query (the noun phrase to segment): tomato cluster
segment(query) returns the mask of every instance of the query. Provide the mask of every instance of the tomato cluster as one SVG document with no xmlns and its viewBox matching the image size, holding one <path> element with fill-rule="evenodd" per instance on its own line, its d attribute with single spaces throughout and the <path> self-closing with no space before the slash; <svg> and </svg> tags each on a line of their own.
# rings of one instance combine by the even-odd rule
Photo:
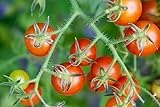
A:
<svg viewBox="0 0 160 107">
<path fill-rule="evenodd" d="M 158 49 L 160 46 L 160 29 L 158 28 L 159 26 L 160 19 L 158 15 L 159 15 L 159 9 L 158 11 L 159 4 L 157 0 L 147 0 L 142 2 L 142 12 L 141 16 L 137 22 L 134 22 L 134 23 L 138 28 L 133 27 L 127 28 L 124 31 L 124 32 L 126 36 L 137 35 L 141 35 L 140 31 L 141 33 L 142 31 L 142 35 L 144 35 L 144 37 L 140 37 L 132 41 L 131 40 L 129 44 L 127 44 L 127 49 L 132 53 L 139 56 L 146 56 L 154 54 L 156 51 L 160 51 Z M 140 30 L 141 28 L 141 32 Z"/>
<path fill-rule="evenodd" d="M 111 98 L 106 102 L 105 107 L 112 107 L 123 104 L 123 103 L 127 97 L 132 101 L 136 101 L 138 98 L 137 92 L 139 95 L 140 93 L 139 83 L 133 75 L 130 79 L 126 76 L 122 76 L 121 67 L 115 58 L 111 56 L 96 56 L 97 50 L 95 43 L 92 45 L 93 41 L 87 38 L 80 38 L 79 40 L 75 39 L 74 43 L 70 46 L 70 52 L 69 61 L 58 65 L 53 65 L 51 80 L 52 87 L 59 93 L 63 95 L 70 96 L 76 94 L 81 91 L 83 87 L 86 79 L 88 87 L 94 92 L 105 92 L 109 86 L 112 90 L 112 92 L 115 96 Z M 108 2 L 111 13 L 107 14 L 107 18 L 119 26 L 124 26 L 124 37 L 129 39 L 125 40 L 126 47 L 128 51 L 138 56 L 147 56 L 153 54 L 157 51 L 160 46 L 160 30 L 158 26 L 160 19 L 156 17 L 159 15 L 158 4 L 156 0 L 146 1 L 142 2 L 139 0 L 108 0 Z M 49 25 L 49 19 L 44 23 L 35 23 L 26 30 L 24 39 L 25 45 L 27 49 L 32 55 L 40 57 L 46 56 L 49 53 L 53 43 L 57 39 L 55 34 L 53 34 L 53 29 Z M 21 98 L 20 102 L 27 106 L 31 106 L 32 104 L 36 104 L 40 101 L 37 90 L 40 96 L 42 93 L 41 88 L 34 83 L 25 84 L 29 81 L 29 76 L 24 71 L 20 70 L 16 70 L 11 73 L 10 77 L 14 82 L 18 82 L 19 86 L 23 91 L 25 95 Z M 84 66 L 90 66 L 90 71 L 85 75 L 82 68 L 80 68 Z M 127 102 L 127 107 L 131 107 L 132 106 L 131 102 Z M 154 83 L 152 87 L 157 87 Z M 156 90 L 151 89 L 155 92 Z"/>
</svg>

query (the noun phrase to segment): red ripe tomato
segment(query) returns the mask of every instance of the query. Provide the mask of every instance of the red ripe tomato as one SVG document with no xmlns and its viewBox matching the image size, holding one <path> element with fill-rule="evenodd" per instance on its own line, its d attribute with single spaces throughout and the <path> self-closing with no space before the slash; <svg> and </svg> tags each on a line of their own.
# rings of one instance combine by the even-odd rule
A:
<svg viewBox="0 0 160 107">
<path fill-rule="evenodd" d="M 34 90 L 35 84 L 34 83 L 30 83 L 26 89 L 23 91 L 27 94 L 31 94 Z M 33 93 L 31 98 L 32 102 L 34 105 L 39 103 L 40 100 L 39 99 L 37 95 L 35 94 L 37 93 Z M 31 106 L 31 102 L 30 102 L 29 98 L 23 98 L 25 99 L 21 99 L 21 103 L 27 106 Z M 42 88 L 38 87 L 38 91 L 40 95 L 42 94 L 41 89 Z"/>
<path fill-rule="evenodd" d="M 87 48 L 87 47 L 91 42 L 92 41 L 86 38 L 81 38 L 83 39 L 80 39 L 77 41 L 80 49 L 82 51 Z M 91 47 L 87 52 L 85 56 L 87 57 L 85 58 L 88 58 L 92 60 L 94 60 L 96 57 L 96 46 L 95 45 Z M 78 53 L 77 52 L 76 47 L 76 43 L 74 42 L 71 47 L 70 50 L 70 55 Z M 83 59 L 80 64 L 80 65 L 85 66 L 90 64 L 92 62 L 89 62 L 84 59 Z M 72 58 L 73 61 L 77 60 L 75 59 L 77 58 Z"/>
<path fill-rule="evenodd" d="M 140 51 L 142 50 L 139 50 L 136 42 L 137 40 L 134 41 L 127 45 L 127 49 L 132 53 L 138 56 L 145 56 L 150 55 L 156 52 L 158 50 L 156 49 L 160 47 L 160 31 L 158 27 L 154 24 L 152 22 L 148 21 L 141 20 L 141 21 L 136 22 L 135 25 L 141 29 L 142 29 L 148 24 L 150 24 L 150 26 L 146 33 L 146 34 L 152 41 L 152 42 L 149 40 L 146 41 L 145 44 L 142 45 L 144 46 L 142 52 Z M 129 36 L 133 34 L 134 32 L 131 28 L 127 28 L 124 30 L 125 36 Z"/>
<path fill-rule="evenodd" d="M 127 80 L 127 76 L 123 76 L 118 79 L 117 83 L 114 83 L 113 86 L 120 90 L 123 88 L 121 87 L 125 87 L 124 86 L 127 82 L 128 78 Z M 134 102 L 135 101 L 139 98 L 138 97 L 134 92 L 133 90 L 132 90 L 129 96 L 133 98 Z M 126 88 L 125 90 L 125 94 L 128 95 L 129 91 L 131 87 L 131 86 L 130 82 L 129 84 Z M 135 84 L 139 85 L 139 83 L 133 76 L 132 78 Z M 140 88 L 136 87 L 136 91 L 140 94 Z M 113 89 L 113 91 L 114 91 L 114 90 Z"/>
<path fill-rule="evenodd" d="M 86 78 L 87 82 L 87 85 L 89 88 L 90 89 L 94 92 L 101 92 L 105 91 L 105 90 L 104 86 L 100 86 L 96 91 L 96 86 L 97 82 L 95 82 L 91 84 L 91 82 L 94 77 L 93 77 L 91 72 L 89 72 Z"/>
<path fill-rule="evenodd" d="M 52 45 L 50 45 L 52 44 L 46 41 L 48 40 L 55 40 L 56 36 L 57 35 L 51 35 L 50 37 L 46 38 L 45 39 L 45 34 L 46 36 L 48 32 L 49 33 L 53 32 L 53 30 L 49 25 L 46 32 L 44 33 L 41 32 L 41 34 L 37 35 L 35 29 L 34 30 L 34 25 L 30 26 L 27 30 L 26 29 L 25 36 L 27 35 L 31 35 L 32 37 L 33 38 L 25 37 L 25 39 L 24 39 L 27 50 L 31 53 L 36 56 L 43 56 L 47 55 Z M 37 23 L 38 26 L 40 30 L 42 30 L 45 24 L 43 23 Z M 41 46 L 36 47 L 35 45 L 37 44 L 34 42 L 39 41 L 37 42 L 41 43 Z"/>
<path fill-rule="evenodd" d="M 107 71 L 107 70 L 112 62 L 113 58 L 112 60 L 112 57 L 106 56 L 102 56 L 104 57 L 100 57 L 95 60 L 95 64 L 94 62 L 91 67 L 91 72 L 93 76 L 94 77 L 98 77 L 96 76 L 100 75 L 100 70 L 101 68 L 105 70 L 103 71 Z M 111 70 L 108 71 L 107 76 L 108 77 L 113 78 L 111 79 L 117 80 L 120 76 L 120 71 L 121 71 L 118 63 L 116 62 L 113 66 Z M 108 83 L 108 85 L 110 85 L 114 83 L 114 82 L 109 80 Z"/>
<path fill-rule="evenodd" d="M 158 9 L 159 5 L 158 7 L 158 1 L 156 0 L 149 0 L 147 1 L 142 2 L 142 14 L 140 18 L 140 19 L 145 20 L 147 20 L 152 21 L 152 22 L 157 24 L 160 23 L 160 18 L 155 16 L 159 16 L 160 13 Z"/>
<path fill-rule="evenodd" d="M 121 6 L 123 6 L 127 8 L 124 10 L 120 10 L 121 12 L 121 14 L 119 18 L 115 23 L 119 25 L 128 25 L 128 23 L 133 23 L 137 21 L 141 15 L 142 11 L 142 5 L 141 0 L 121 0 Z M 118 0 L 113 0 L 116 1 Z"/>
<path fill-rule="evenodd" d="M 110 98 L 107 102 L 106 101 L 105 107 L 118 107 L 118 105 L 115 97 Z M 125 97 L 122 97 L 121 95 L 120 100 L 123 102 L 125 99 Z M 126 106 L 124 107 L 132 107 L 132 104 L 130 103 Z"/>
<path fill-rule="evenodd" d="M 71 83 L 69 89 L 67 91 L 63 91 L 63 88 L 61 82 L 62 84 L 62 79 L 57 77 L 53 75 L 52 74 L 51 81 L 52 85 L 55 90 L 60 93 L 64 95 L 69 96 L 77 93 L 82 89 L 84 84 L 85 78 L 84 74 L 82 70 L 79 66 L 73 66 L 69 63 L 68 62 L 61 64 L 62 65 L 67 69 L 70 74 L 81 74 L 81 76 L 76 76 L 70 77 L 70 81 Z"/>
</svg>

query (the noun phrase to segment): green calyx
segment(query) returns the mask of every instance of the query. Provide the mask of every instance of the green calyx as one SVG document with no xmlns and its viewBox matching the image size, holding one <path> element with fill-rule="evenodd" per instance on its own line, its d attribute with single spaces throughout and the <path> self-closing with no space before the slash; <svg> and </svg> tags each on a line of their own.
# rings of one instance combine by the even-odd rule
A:
<svg viewBox="0 0 160 107">
<path fill-rule="evenodd" d="M 46 43 L 51 44 L 53 43 L 53 40 L 51 38 L 50 32 L 49 34 L 47 31 L 49 24 L 49 16 L 48 16 L 46 21 L 42 29 L 39 28 L 38 24 L 34 22 L 34 31 L 36 31 L 32 34 L 29 34 L 25 36 L 25 37 L 33 40 L 34 42 L 34 47 L 39 48 L 41 47 L 44 42 L 48 42 Z"/>
<path fill-rule="evenodd" d="M 127 41 L 126 45 L 127 45 L 136 40 L 136 42 L 138 49 L 140 52 L 139 53 L 139 57 L 141 55 L 148 41 L 152 43 L 156 48 L 158 50 L 157 46 L 156 45 L 152 39 L 147 35 L 147 33 L 150 28 L 150 24 L 145 25 L 144 28 L 141 29 L 139 28 L 134 24 L 130 24 L 130 25 L 132 29 L 135 33 L 135 36 L 134 34 L 132 39 Z"/>
</svg>

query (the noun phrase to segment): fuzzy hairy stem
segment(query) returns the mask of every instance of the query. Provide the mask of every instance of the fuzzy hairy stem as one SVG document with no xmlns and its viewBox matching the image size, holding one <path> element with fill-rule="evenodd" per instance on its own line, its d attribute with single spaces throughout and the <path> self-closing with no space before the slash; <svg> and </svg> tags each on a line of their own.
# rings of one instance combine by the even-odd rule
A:
<svg viewBox="0 0 160 107">
<path fill-rule="evenodd" d="M 47 57 L 45 61 L 40 70 L 40 71 L 37 76 L 34 80 L 35 84 L 35 86 L 34 90 L 41 101 L 44 105 L 46 107 L 52 107 L 48 105 L 41 96 L 38 92 L 38 88 L 40 80 L 42 76 L 45 71 L 46 67 L 47 68 L 49 61 L 50 60 L 53 53 L 55 49 L 57 44 L 60 40 L 60 39 L 65 32 L 69 27 L 74 20 L 78 15 L 78 13 L 74 13 L 71 17 L 70 19 L 63 28 L 63 29 L 57 37 L 51 48 Z"/>
</svg>

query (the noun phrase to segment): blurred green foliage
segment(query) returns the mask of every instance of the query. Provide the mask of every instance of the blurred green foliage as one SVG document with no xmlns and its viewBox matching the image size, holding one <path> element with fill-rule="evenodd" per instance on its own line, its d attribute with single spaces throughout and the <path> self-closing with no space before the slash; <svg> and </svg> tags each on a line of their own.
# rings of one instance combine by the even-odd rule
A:
<svg viewBox="0 0 160 107">
<path fill-rule="evenodd" d="M 39 71 L 40 67 L 45 59 L 46 58 L 38 58 L 33 56 L 27 52 L 24 43 L 24 35 L 25 29 L 33 23 L 33 20 L 37 22 L 45 22 L 47 16 L 50 16 L 50 25 L 55 29 L 57 29 L 65 24 L 65 19 L 68 19 L 71 14 L 72 10 L 69 0 L 46 0 L 46 8 L 44 14 L 40 17 L 38 17 L 38 6 L 36 9 L 33 18 L 30 14 L 30 9 L 32 0 L 1 0 L 0 3 L 0 75 L 0 82 L 8 81 L 2 75 L 9 75 L 9 73 L 16 69 L 23 69 L 27 71 L 31 78 L 35 77 Z M 79 94 L 72 96 L 62 96 L 55 92 L 52 87 L 50 81 L 50 75 L 46 74 L 41 78 L 40 86 L 42 87 L 43 97 L 48 103 L 53 105 L 60 101 L 64 100 L 67 102 L 65 107 L 104 107 L 105 103 L 109 97 L 104 96 L 105 93 L 98 94 L 93 93 L 88 89 L 86 84 L 83 89 Z M 87 37 L 92 38 L 94 37 L 94 33 L 90 28 L 85 22 L 79 18 L 79 20 L 76 20 L 72 25 L 67 31 L 64 36 L 59 43 L 56 51 L 53 56 L 53 63 L 60 63 L 64 62 L 68 60 L 69 50 L 71 44 L 74 40 L 75 35 L 78 38 Z M 158 65 L 160 65 L 160 57 L 159 53 L 149 57 L 138 58 L 138 70 L 134 74 L 139 81 L 141 85 L 149 89 L 152 81 L 160 75 L 159 69 Z M 104 7 L 105 6 L 101 6 L 97 11 L 97 7 L 101 0 L 84 0 L 78 0 L 80 5 L 86 13 L 92 17 L 99 14 Z M 112 23 L 106 22 L 108 21 L 104 18 L 97 24 L 102 32 L 106 33 L 108 37 L 113 38 L 117 38 L 121 36 L 119 27 L 118 27 Z M 0 86 L 0 107 L 11 107 L 15 100 L 15 95 L 10 98 L 7 97 L 9 91 L 9 87 Z M 107 55 L 111 55 L 111 54 L 108 48 L 104 46 L 105 44 L 100 41 L 96 44 L 98 49 L 97 56 Z M 137 102 L 138 106 L 136 107 L 155 107 L 156 105 L 152 102 L 150 97 L 144 93 L 142 95 L 146 103 L 143 106 L 139 101 Z M 133 56 L 130 54 L 126 61 L 127 67 L 132 70 L 133 66 Z M 84 67 L 83 69 L 86 74 L 90 71 L 90 67 Z M 19 104 L 18 107 L 23 107 L 23 105 Z M 124 50 L 122 45 L 120 49 Z M 40 103 L 37 107 L 41 107 Z M 123 54 L 120 55 L 123 57 Z"/>
</svg>

